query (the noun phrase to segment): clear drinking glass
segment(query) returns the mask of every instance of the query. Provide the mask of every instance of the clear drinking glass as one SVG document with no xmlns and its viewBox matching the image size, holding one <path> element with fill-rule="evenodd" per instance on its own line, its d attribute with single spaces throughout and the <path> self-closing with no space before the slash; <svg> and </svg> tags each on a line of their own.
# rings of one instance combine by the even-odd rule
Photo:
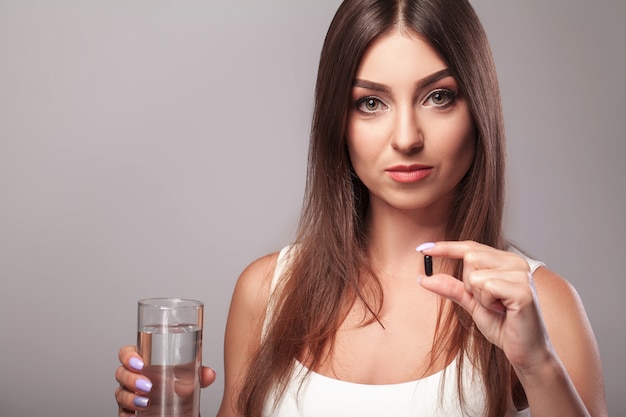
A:
<svg viewBox="0 0 626 417">
<path fill-rule="evenodd" d="M 200 375 L 202 344 L 203 314 L 203 303 L 199 301 L 175 298 L 153 298 L 138 300 L 138 351 L 144 361 L 143 374 L 150 378 L 153 386 L 148 396 L 150 404 L 146 410 L 136 412 L 136 416 L 149 417 L 199 417 L 200 391 Z"/>
</svg>

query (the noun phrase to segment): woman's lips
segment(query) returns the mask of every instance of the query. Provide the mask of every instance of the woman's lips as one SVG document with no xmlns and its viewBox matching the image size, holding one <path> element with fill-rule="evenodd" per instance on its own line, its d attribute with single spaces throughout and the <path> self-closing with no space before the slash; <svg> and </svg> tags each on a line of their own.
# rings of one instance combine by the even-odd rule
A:
<svg viewBox="0 0 626 417">
<path fill-rule="evenodd" d="M 405 183 L 410 183 L 418 181 L 424 178 L 430 174 L 432 170 L 432 167 L 420 165 L 398 165 L 386 169 L 386 173 L 394 180 L 398 182 Z"/>
</svg>

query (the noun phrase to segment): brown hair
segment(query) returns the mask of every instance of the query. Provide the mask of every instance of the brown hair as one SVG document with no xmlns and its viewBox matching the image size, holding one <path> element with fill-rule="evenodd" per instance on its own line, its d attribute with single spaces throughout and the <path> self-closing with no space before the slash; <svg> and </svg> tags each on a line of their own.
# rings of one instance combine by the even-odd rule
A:
<svg viewBox="0 0 626 417">
<path fill-rule="evenodd" d="M 369 202 L 368 191 L 352 170 L 345 140 L 345 125 L 354 78 L 362 56 L 373 41 L 397 28 L 417 33 L 431 44 L 447 64 L 468 103 L 477 133 L 475 159 L 459 185 L 457 198 L 448 225 L 446 238 L 452 240 L 474 240 L 498 248 L 506 247 L 501 232 L 504 192 L 504 130 L 497 77 L 486 35 L 473 9 L 466 0 L 346 0 L 340 6 L 329 28 L 321 53 L 316 87 L 304 205 L 297 236 L 289 265 L 282 277 L 275 310 L 256 357 L 251 364 L 239 397 L 240 413 L 252 417 L 260 416 L 269 394 L 276 391 L 278 399 L 290 378 L 294 359 L 303 357 L 309 368 L 313 370 L 332 346 L 335 334 L 353 303 L 358 300 L 366 305 L 375 321 L 382 304 L 382 290 L 368 263 L 366 253 L 364 221 Z M 445 351 L 459 354 L 459 394 L 461 394 L 461 372 L 464 353 L 482 374 L 487 398 L 486 417 L 497 417 L 504 414 L 510 393 L 510 366 L 503 352 L 483 338 L 474 328 L 471 318 L 462 308 L 455 306 L 453 314 L 446 317 L 441 309 L 437 335 L 433 345 L 433 356 Z M 462 265 L 458 262 L 452 266 L 460 277 Z"/>
</svg>

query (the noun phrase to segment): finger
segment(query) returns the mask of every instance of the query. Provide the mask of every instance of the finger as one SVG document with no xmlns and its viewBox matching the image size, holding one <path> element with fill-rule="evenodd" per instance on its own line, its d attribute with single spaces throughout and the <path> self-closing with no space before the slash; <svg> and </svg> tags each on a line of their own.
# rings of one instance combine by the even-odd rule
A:
<svg viewBox="0 0 626 417">
<path fill-rule="evenodd" d="M 130 415 L 134 415 L 134 410 L 142 410 L 148 407 L 149 402 L 147 397 L 136 394 L 127 390 L 120 386 L 115 392 L 115 397 L 118 404 L 118 414 L 121 416 Z"/>
<path fill-rule="evenodd" d="M 480 295 L 475 293 L 475 296 L 482 305 L 487 306 L 493 303 L 497 300 L 506 308 L 507 312 L 515 312 L 522 311 L 525 307 L 534 302 L 534 291 L 529 282 L 517 281 L 511 281 L 495 278 L 486 280 L 481 285 Z"/>
<path fill-rule="evenodd" d="M 126 389 L 132 392 L 141 392 L 146 393 L 150 392 L 152 388 L 152 384 L 149 378 L 141 374 L 129 371 L 125 366 L 121 365 L 116 369 L 115 378 L 120 385 Z"/>
<path fill-rule="evenodd" d="M 481 305 L 497 311 L 504 311 L 507 305 L 513 306 L 516 298 L 520 301 L 524 298 L 527 302 L 529 290 L 532 290 L 532 275 L 528 272 L 520 270 L 505 271 L 497 270 L 479 270 L 469 274 L 464 281 L 464 285 L 467 291 L 472 293 Z"/>
<path fill-rule="evenodd" d="M 471 251 L 487 250 L 491 248 L 487 246 L 474 241 L 437 241 L 432 247 L 428 247 L 420 252 L 434 256 L 443 256 L 455 259 L 463 259 L 466 254 Z"/>
<path fill-rule="evenodd" d="M 118 354 L 118 357 L 121 363 L 129 370 L 135 372 L 139 372 L 144 368 L 144 363 L 142 357 L 138 354 L 135 346 L 128 345 L 121 348 Z"/>
<path fill-rule="evenodd" d="M 135 412 L 132 410 L 125 409 L 121 407 L 119 407 L 118 412 L 118 416 L 121 417 L 133 417 L 135 416 Z"/>
<path fill-rule="evenodd" d="M 486 308 L 492 311 L 500 313 L 505 313 L 507 309 L 506 308 L 501 299 L 496 296 L 493 292 L 489 291 L 490 288 L 495 281 L 496 280 L 488 280 L 480 287 L 474 287 L 471 292 L 473 296 L 477 303 Z"/>
<path fill-rule="evenodd" d="M 528 270 L 528 263 L 520 256 L 512 252 L 499 250 L 473 241 L 442 241 L 436 243 L 434 247 L 424 250 L 423 253 L 433 256 L 444 257 L 463 260 L 465 269 L 471 270 L 484 269 L 517 269 Z"/>
<path fill-rule="evenodd" d="M 474 299 L 472 294 L 465 289 L 463 282 L 447 274 L 437 274 L 429 277 L 422 276 L 419 282 L 422 287 L 450 300 L 458 304 L 468 312 L 472 313 L 475 307 L 476 302 Z"/>
<path fill-rule="evenodd" d="M 470 272 L 466 272 L 463 280 L 465 288 L 468 292 L 474 293 L 477 291 L 481 291 L 486 282 L 497 279 L 512 283 L 521 283 L 528 284 L 530 274 L 522 270 L 507 270 L 505 271 L 497 269 L 483 269 L 479 270 L 475 270 Z"/>
<path fill-rule="evenodd" d="M 203 366 L 201 372 L 201 387 L 204 388 L 208 387 L 210 385 L 215 381 L 216 377 L 216 373 L 212 368 L 206 367 Z"/>
</svg>

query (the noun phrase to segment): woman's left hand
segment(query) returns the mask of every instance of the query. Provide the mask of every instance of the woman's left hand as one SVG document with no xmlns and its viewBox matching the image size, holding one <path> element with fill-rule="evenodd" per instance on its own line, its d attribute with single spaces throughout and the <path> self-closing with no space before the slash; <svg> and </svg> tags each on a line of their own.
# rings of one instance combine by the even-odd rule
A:
<svg viewBox="0 0 626 417">
<path fill-rule="evenodd" d="M 502 349 L 513 366 L 519 369 L 530 369 L 534 366 L 542 364 L 553 352 L 541 314 L 532 275 L 527 261 L 515 253 L 499 250 L 471 241 L 456 242 L 445 241 L 436 243 L 434 247 L 421 251 L 435 259 L 439 257 L 463 260 L 462 281 L 450 275 L 441 273 L 419 279 L 421 286 L 453 301 L 470 313 L 477 327 L 488 340 Z"/>
</svg>

